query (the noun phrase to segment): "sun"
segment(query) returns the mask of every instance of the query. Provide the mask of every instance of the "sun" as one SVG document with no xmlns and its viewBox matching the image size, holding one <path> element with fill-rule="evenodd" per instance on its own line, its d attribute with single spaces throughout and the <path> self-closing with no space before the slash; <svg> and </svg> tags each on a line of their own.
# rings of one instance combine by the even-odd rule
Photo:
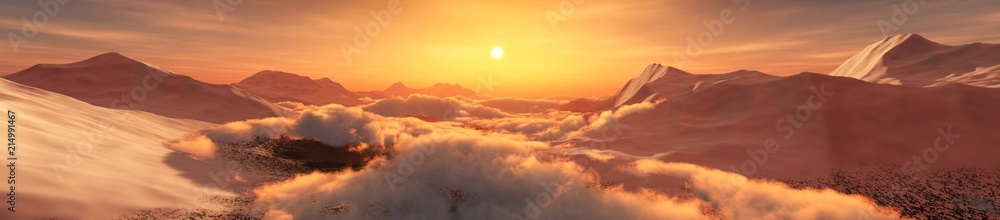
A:
<svg viewBox="0 0 1000 220">
<path fill-rule="evenodd" d="M 503 56 L 504 52 L 502 48 L 498 46 L 497 46 L 492 49 L 492 54 L 493 58 L 498 59 L 499 59 Z"/>
</svg>

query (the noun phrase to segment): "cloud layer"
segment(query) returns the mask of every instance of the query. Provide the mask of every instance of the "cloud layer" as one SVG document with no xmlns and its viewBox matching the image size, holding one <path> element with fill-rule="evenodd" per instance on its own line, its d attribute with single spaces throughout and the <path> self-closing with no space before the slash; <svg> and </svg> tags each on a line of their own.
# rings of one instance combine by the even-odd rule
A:
<svg viewBox="0 0 1000 220">
<path fill-rule="evenodd" d="M 498 118 L 510 116 L 509 114 L 497 109 L 471 103 L 454 98 L 441 98 L 419 94 L 415 94 L 405 98 L 395 98 L 383 99 L 371 104 L 361 107 L 366 111 L 389 117 L 428 116 L 442 120 L 452 120 L 458 117 L 493 118 Z"/>
<path fill-rule="evenodd" d="M 303 107 L 297 118 L 273 118 L 230 123 L 217 128 L 202 131 L 176 143 L 175 149 L 200 155 L 211 155 L 212 143 L 248 140 L 256 136 L 275 137 L 284 134 L 292 137 L 315 139 L 331 146 L 388 145 L 392 151 L 387 158 L 376 159 L 360 170 L 348 170 L 335 173 L 312 173 L 257 188 L 253 192 L 255 209 L 270 219 L 448 219 L 452 218 L 505 219 L 711 219 L 721 217 L 732 219 L 773 219 L 858 218 L 886 219 L 899 218 L 894 212 L 874 205 L 864 197 L 839 194 L 833 190 L 793 189 L 782 184 L 748 179 L 737 174 L 704 168 L 691 164 L 668 163 L 652 160 L 639 160 L 618 168 L 638 176 L 661 175 L 675 176 L 689 183 L 685 189 L 628 189 L 618 185 L 601 185 L 601 173 L 590 171 L 582 164 L 561 155 L 548 143 L 538 141 L 579 134 L 598 132 L 622 116 L 653 109 L 653 103 L 638 104 L 588 117 L 564 112 L 553 112 L 515 115 L 467 113 L 468 109 L 487 108 L 459 100 L 412 96 L 407 99 L 396 99 L 359 107 L 346 107 L 335 105 Z M 452 117 L 456 121 L 428 122 L 408 117 L 385 117 L 420 113 L 425 115 L 450 109 L 465 117 Z M 469 129 L 468 124 L 489 126 L 497 131 Z M 501 119 L 476 117 L 506 115 Z M 382 111 L 378 115 L 367 110 Z"/>
<path fill-rule="evenodd" d="M 597 189 L 590 186 L 595 177 L 583 174 L 581 167 L 570 161 L 542 162 L 532 151 L 549 148 L 546 144 L 513 140 L 500 137 L 453 134 L 430 134 L 414 138 L 408 137 L 395 146 L 398 154 L 393 159 L 374 162 L 364 170 L 356 172 L 351 171 L 333 174 L 317 173 L 301 176 L 289 181 L 261 188 L 256 191 L 258 202 L 270 216 L 289 216 L 306 219 L 320 219 L 324 218 L 347 219 L 382 218 L 393 219 L 519 219 L 657 219 L 673 218 L 680 219 L 703 219 L 697 203 L 680 201 L 651 193 L 633 193 L 614 188 L 608 189 Z"/>
<path fill-rule="evenodd" d="M 512 113 L 544 113 L 566 102 L 562 101 L 558 101 L 543 99 L 532 99 L 510 98 L 493 98 L 484 100 L 476 101 L 476 103 L 484 106 L 499 109 L 505 112 Z"/>
</svg>

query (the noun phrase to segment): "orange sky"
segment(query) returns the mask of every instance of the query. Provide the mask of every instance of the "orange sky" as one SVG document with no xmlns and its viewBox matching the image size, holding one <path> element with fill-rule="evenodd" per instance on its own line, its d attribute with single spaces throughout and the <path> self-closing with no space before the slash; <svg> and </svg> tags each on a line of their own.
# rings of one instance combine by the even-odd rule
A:
<svg viewBox="0 0 1000 220">
<path fill-rule="evenodd" d="M 609 95 L 652 62 L 678 66 L 673 54 L 684 53 L 689 38 L 707 30 L 703 21 L 712 22 L 728 9 L 734 17 L 702 52 L 680 68 L 697 73 L 718 73 L 747 68 L 781 76 L 806 71 L 826 73 L 883 35 L 876 22 L 892 18 L 892 6 L 906 1 L 735 1 L 658 0 L 640 1 L 523 0 L 493 1 L 427 0 L 399 0 L 399 7 L 388 7 L 389 0 L 355 1 L 305 1 L 285 2 L 245 0 L 220 17 L 210 0 L 149 2 L 120 0 L 73 0 L 62 6 L 27 44 L 19 45 L 17 54 L 5 43 L 0 60 L 0 74 L 13 73 L 37 63 L 66 63 L 113 51 L 212 83 L 232 83 L 261 70 L 280 70 L 317 78 L 329 77 L 356 91 L 381 90 L 398 80 L 412 87 L 426 87 L 438 82 L 457 83 L 471 89 L 492 85 L 492 96 L 532 97 Z M 892 34 L 915 32 L 941 43 L 1000 42 L 999 1 L 970 0 L 926 3 Z M 0 33 L 20 33 L 21 18 L 42 10 L 34 1 L 6 3 L 0 9 Z M 354 43 L 355 28 L 379 22 L 371 13 L 383 11 L 393 15 L 359 52 L 346 59 L 341 45 Z M 504 47 L 505 57 L 494 60 L 489 53 L 494 46 Z"/>
</svg>

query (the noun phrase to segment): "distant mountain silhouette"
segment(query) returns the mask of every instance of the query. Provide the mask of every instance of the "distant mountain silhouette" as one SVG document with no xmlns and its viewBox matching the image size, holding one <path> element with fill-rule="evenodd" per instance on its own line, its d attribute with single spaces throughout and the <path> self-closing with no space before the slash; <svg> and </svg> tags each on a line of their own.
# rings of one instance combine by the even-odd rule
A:
<svg viewBox="0 0 1000 220">
<path fill-rule="evenodd" d="M 219 85 L 202 82 L 187 76 L 160 69 L 116 53 L 107 53 L 78 62 L 67 64 L 39 64 L 18 72 L 2 77 L 14 82 L 66 95 L 96 106 L 125 109 L 135 109 L 173 118 L 183 118 L 218 123 L 257 118 L 273 117 L 285 114 L 286 110 L 252 94 L 228 85 Z"/>
<path fill-rule="evenodd" d="M 323 105 L 334 103 L 349 106 L 364 104 L 359 100 L 360 96 L 348 90 L 340 84 L 333 81 L 328 78 L 317 79 L 313 80 L 308 77 L 286 72 L 266 70 L 257 73 L 232 85 L 234 86 L 257 95 L 272 102 L 292 101 L 306 104 Z"/>
<path fill-rule="evenodd" d="M 451 97 L 458 96 L 474 98 L 477 97 L 476 92 L 465 88 L 457 84 L 437 83 L 430 87 L 417 89 L 408 87 L 400 82 L 398 82 L 391 85 L 383 91 L 368 93 L 369 96 L 373 96 L 385 98 L 398 97 L 407 97 L 413 94 L 421 94 L 439 97 Z"/>
</svg>

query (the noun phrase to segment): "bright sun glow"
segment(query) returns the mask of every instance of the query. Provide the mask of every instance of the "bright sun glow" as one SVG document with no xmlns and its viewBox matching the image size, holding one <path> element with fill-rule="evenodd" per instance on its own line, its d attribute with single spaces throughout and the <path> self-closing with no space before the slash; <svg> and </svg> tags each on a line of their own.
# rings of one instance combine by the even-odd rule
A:
<svg viewBox="0 0 1000 220">
<path fill-rule="evenodd" d="M 494 47 L 492 51 L 492 56 L 496 59 L 498 59 L 502 57 L 504 52 L 503 53 L 503 49 L 501 47 L 497 46 L 498 47 Z"/>
</svg>

